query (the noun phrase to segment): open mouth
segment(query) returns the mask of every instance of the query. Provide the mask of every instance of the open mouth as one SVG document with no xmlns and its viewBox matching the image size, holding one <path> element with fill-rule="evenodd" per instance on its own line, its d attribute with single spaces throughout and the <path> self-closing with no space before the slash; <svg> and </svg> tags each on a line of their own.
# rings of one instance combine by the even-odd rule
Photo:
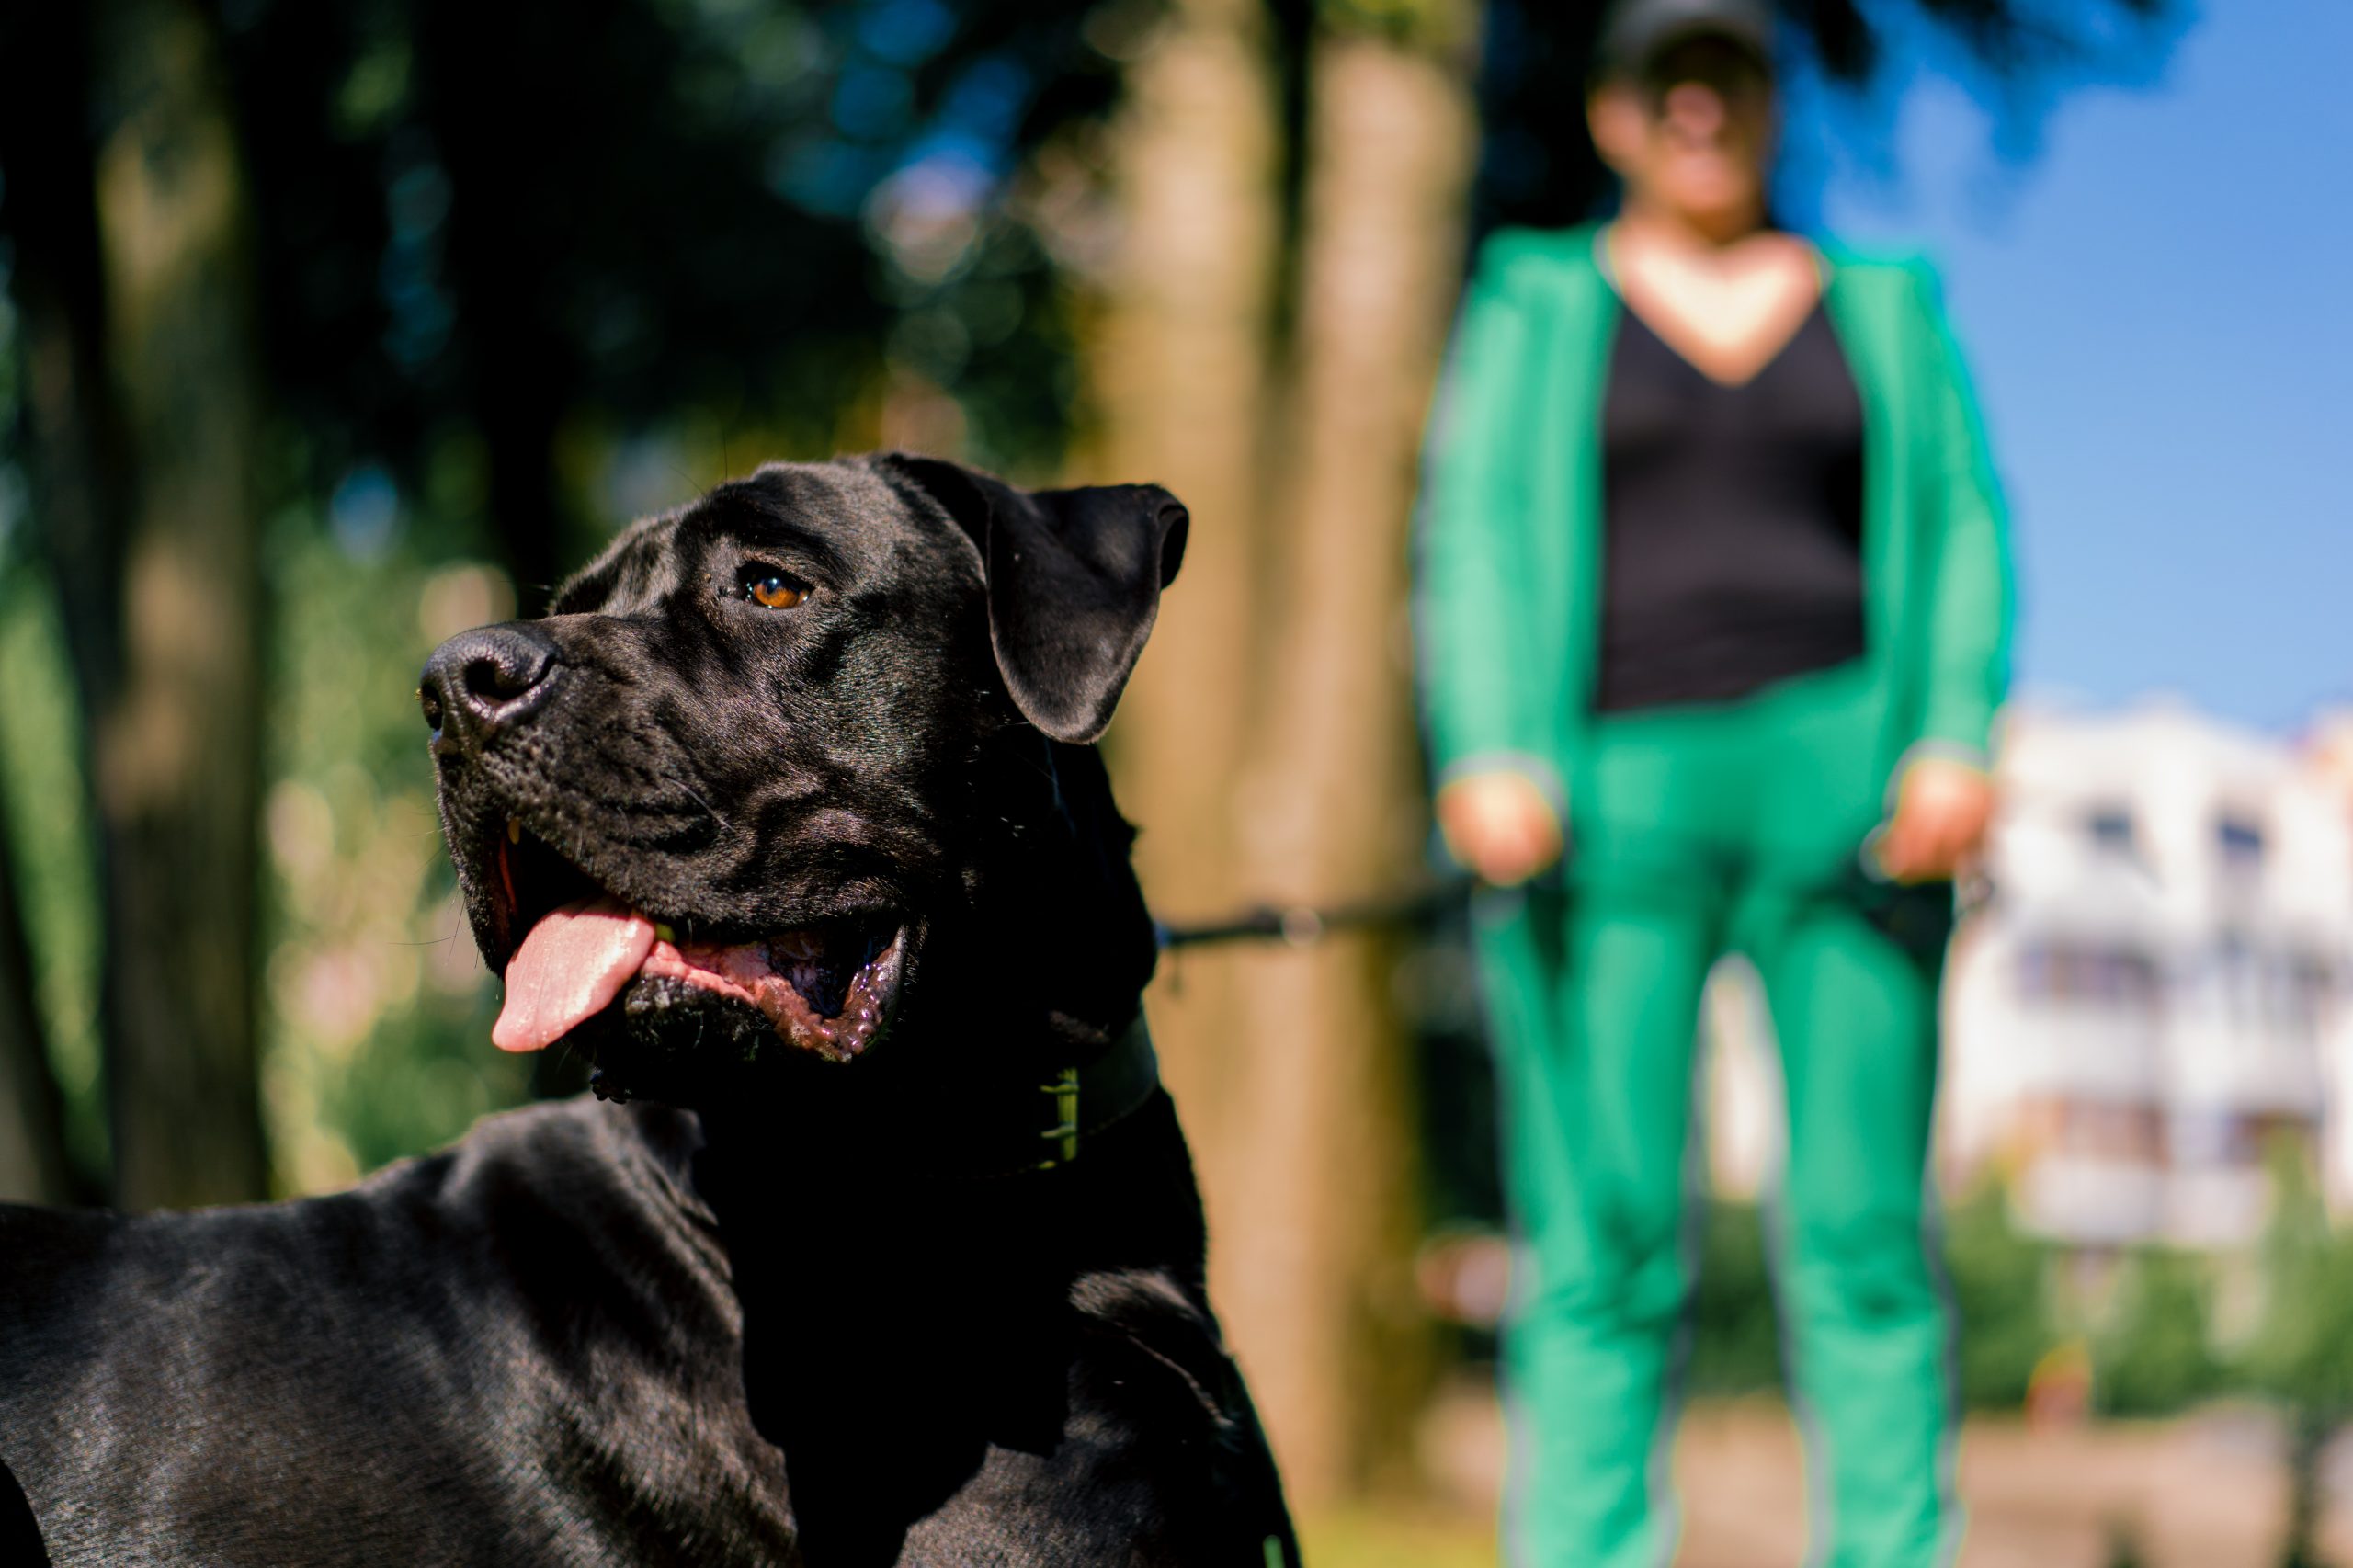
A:
<svg viewBox="0 0 2353 1568">
<path fill-rule="evenodd" d="M 871 1045 L 887 1024 L 901 976 L 904 928 L 891 918 L 839 918 L 742 939 L 710 939 L 632 907 L 609 893 L 512 818 L 495 853 L 496 896 L 512 945 L 505 973 L 506 997 L 492 1038 L 503 1051 L 542 1050 L 611 1006 L 640 981 L 670 983 L 739 1002 L 763 1015 L 782 1041 L 829 1061 L 850 1062 Z"/>
</svg>

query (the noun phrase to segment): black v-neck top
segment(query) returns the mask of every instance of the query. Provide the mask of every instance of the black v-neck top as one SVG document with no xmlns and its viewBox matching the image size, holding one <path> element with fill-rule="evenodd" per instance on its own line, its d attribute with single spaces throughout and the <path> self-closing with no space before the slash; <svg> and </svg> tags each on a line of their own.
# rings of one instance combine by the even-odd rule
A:
<svg viewBox="0 0 2353 1568">
<path fill-rule="evenodd" d="M 1608 712 L 1737 699 L 1775 682 L 1859 658 L 1865 650 L 1861 546 L 1863 417 L 1859 393 L 1829 320 L 1819 301 L 1793 336 L 1750 381 L 1732 387 L 1711 381 L 1626 309 L 1610 354 L 1603 416 L 1605 516 L 1603 594 L 1595 708 Z"/>
</svg>

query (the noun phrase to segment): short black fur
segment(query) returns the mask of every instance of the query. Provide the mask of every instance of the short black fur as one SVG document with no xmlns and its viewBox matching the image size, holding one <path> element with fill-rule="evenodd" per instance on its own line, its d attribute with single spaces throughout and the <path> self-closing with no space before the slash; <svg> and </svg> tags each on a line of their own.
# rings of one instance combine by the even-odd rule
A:
<svg viewBox="0 0 2353 1568">
<path fill-rule="evenodd" d="M 479 947 L 499 970 L 548 903 L 597 889 L 688 937 L 731 941 L 784 929 L 896 934 L 903 966 L 882 1032 L 852 1062 L 796 1049 L 758 1010 L 676 982 L 640 979 L 566 1042 L 593 1055 L 606 1093 L 664 1104 L 563 1103 L 489 1119 L 450 1151 L 392 1167 L 337 1198 L 151 1218 L 0 1209 L 0 1447 L 58 1563 L 376 1563 L 1235 1564 L 1297 1562 L 1273 1464 L 1205 1300 L 1201 1211 L 1174 1109 L 1157 1090 L 1058 1168 L 1011 1174 L 996 1154 L 1035 1133 L 990 1122 L 1044 1077 L 1130 1049 L 1154 944 L 1105 771 L 1093 748 L 1183 551 L 1183 508 L 1149 486 L 1028 494 L 948 463 L 898 457 L 769 468 L 631 530 L 561 591 L 551 617 L 453 639 L 426 672 L 446 831 Z M 741 591 L 746 580 L 806 595 L 773 609 Z M 547 872 L 540 892 L 508 887 L 527 850 Z"/>
</svg>

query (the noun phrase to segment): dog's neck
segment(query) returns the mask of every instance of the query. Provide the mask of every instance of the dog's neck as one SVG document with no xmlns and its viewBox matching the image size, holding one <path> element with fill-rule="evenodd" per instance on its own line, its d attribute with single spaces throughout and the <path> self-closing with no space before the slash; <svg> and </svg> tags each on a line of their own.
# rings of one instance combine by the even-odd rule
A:
<svg viewBox="0 0 2353 1568">
<path fill-rule="evenodd" d="M 842 1139 L 796 1148 L 749 1103 L 703 1112 L 705 1143 L 693 1161 L 693 1186 L 716 1216 L 741 1316 L 743 1391 L 755 1429 L 783 1452 L 797 1518 L 812 1560 L 892 1562 L 909 1522 L 931 1515 L 975 1472 L 990 1447 L 1050 1455 L 1063 1438 L 1072 1359 L 1086 1332 L 1074 1301 L 1103 1278 L 1147 1275 L 1201 1301 L 1204 1245 L 1200 1210 L 1182 1142 L 1165 1096 L 1155 1095 L 1066 1166 L 1025 1174 L 981 1178 L 906 1169 Z"/>
<path fill-rule="evenodd" d="M 922 1294 L 924 1278 L 962 1292 L 1017 1276 L 1059 1298 L 1080 1273 L 1112 1269 L 1165 1268 L 1188 1286 L 1200 1279 L 1203 1244 L 1198 1195 L 1173 1108 L 1157 1086 L 1148 1085 L 1134 1108 L 1086 1131 L 1072 1157 L 1010 1171 L 992 1159 L 945 1158 L 944 1143 L 899 1131 L 868 1136 L 854 1120 L 746 1101 L 699 1111 L 702 1140 L 689 1167 L 692 1187 L 716 1221 L 736 1272 L 747 1318 L 767 1311 L 799 1323 L 809 1291 L 862 1298 L 870 1282 L 894 1280 Z M 1010 1152 L 1020 1140 L 1008 1133 L 993 1146 Z M 964 1146 L 976 1155 L 993 1145 L 978 1140 Z"/>
<path fill-rule="evenodd" d="M 844 1064 L 797 1062 L 747 1069 L 728 1093 L 711 1093 L 698 1107 L 717 1157 L 732 1164 L 741 1149 L 760 1170 L 813 1172 L 882 1171 L 928 1181 L 989 1181 L 1074 1165 L 1088 1157 L 1099 1138 L 1142 1108 L 1159 1087 L 1157 1057 L 1140 1013 L 1106 1046 L 1095 1043 L 1089 1029 L 1076 1049 L 1060 1036 L 1012 1043 L 975 1030 L 952 1041 L 893 1039 L 877 1058 Z"/>
<path fill-rule="evenodd" d="M 980 898 L 950 925 L 933 926 L 907 1008 L 866 1057 L 853 1062 L 783 1062 L 758 1091 L 706 1103 L 692 1182 L 717 1220 L 742 1317 L 744 1392 L 755 1427 L 783 1452 L 806 1540 L 846 1561 L 894 1561 L 896 1529 L 937 1509 L 992 1446 L 1050 1454 L 1062 1439 L 1081 1292 L 1108 1277 L 1147 1275 L 1202 1301 L 1205 1244 L 1199 1199 L 1172 1107 L 1157 1086 L 1138 995 L 1154 968 L 1154 933 L 1127 859 L 1129 835 L 1093 751 L 1040 743 L 1032 760 L 1015 753 L 994 821 L 1012 829 L 976 869 Z M 1074 1150 L 1052 1133 L 1066 1110 L 1080 1126 Z M 824 1513 L 827 1499 L 857 1498 L 856 1507 Z"/>
</svg>

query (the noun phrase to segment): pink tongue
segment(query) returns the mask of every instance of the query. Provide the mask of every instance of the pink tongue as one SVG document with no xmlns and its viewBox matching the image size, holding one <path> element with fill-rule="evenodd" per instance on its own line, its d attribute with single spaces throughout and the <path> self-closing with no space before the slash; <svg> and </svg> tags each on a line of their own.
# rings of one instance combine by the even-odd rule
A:
<svg viewBox="0 0 2353 1568">
<path fill-rule="evenodd" d="M 507 1051 L 541 1050 L 607 1006 L 644 962 L 656 939 L 652 922 L 608 898 L 584 899 L 551 912 L 537 922 L 507 964 L 504 1008 L 492 1034 L 494 1045 Z"/>
</svg>

